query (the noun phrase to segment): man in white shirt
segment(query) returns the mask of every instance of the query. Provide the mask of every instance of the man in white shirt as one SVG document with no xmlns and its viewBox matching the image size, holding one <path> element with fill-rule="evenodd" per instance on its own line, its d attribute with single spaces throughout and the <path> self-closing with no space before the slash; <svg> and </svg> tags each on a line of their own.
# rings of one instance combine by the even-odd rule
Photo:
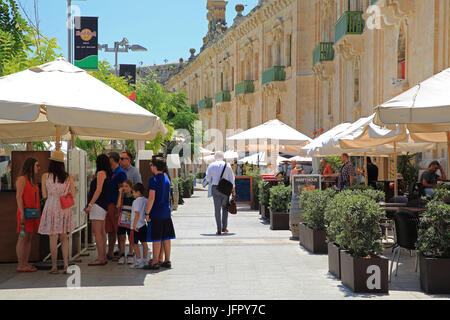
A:
<svg viewBox="0 0 450 320">
<path fill-rule="evenodd" d="M 217 188 L 223 171 L 222 178 L 227 180 L 231 182 L 233 186 L 232 194 L 235 195 L 235 177 L 231 166 L 224 161 L 224 153 L 220 151 L 215 153 L 215 157 L 216 161 L 210 164 L 206 172 L 206 179 L 212 187 L 212 194 L 214 203 L 216 223 L 217 225 L 217 230 L 216 234 L 219 235 L 223 232 L 225 233 L 228 232 L 227 226 L 228 218 L 228 213 L 227 208 L 229 201 L 229 196 L 219 192 Z"/>
</svg>

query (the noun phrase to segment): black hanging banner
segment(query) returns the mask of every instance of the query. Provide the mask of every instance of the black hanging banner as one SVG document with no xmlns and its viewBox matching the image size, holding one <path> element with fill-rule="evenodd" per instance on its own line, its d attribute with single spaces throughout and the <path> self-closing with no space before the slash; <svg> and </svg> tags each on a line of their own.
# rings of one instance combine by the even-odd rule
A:
<svg viewBox="0 0 450 320">
<path fill-rule="evenodd" d="M 74 44 L 75 44 L 74 53 L 74 65 L 80 68 L 87 70 L 98 70 L 98 17 L 74 17 L 75 22 L 75 26 L 74 35 L 75 39 Z"/>
<path fill-rule="evenodd" d="M 127 80 L 129 85 L 130 84 L 136 84 L 136 65 L 134 64 L 120 64 L 119 75 L 121 77 L 125 77 Z"/>
</svg>

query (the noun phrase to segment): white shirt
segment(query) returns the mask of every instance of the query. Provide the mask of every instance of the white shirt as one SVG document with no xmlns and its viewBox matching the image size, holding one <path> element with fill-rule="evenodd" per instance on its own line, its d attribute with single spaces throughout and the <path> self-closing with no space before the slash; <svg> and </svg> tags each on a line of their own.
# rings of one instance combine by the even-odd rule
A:
<svg viewBox="0 0 450 320">
<path fill-rule="evenodd" d="M 137 227 L 138 229 L 146 225 L 146 215 L 145 217 L 147 203 L 147 199 L 145 197 L 141 196 L 133 201 L 132 205 L 131 222 L 132 222 L 131 229 L 132 227 L 133 229 L 135 216 L 137 211 L 139 211 L 139 216 L 136 227 Z"/>
<path fill-rule="evenodd" d="M 234 187 L 235 183 L 235 177 L 232 169 L 231 166 L 224 161 L 222 160 L 216 160 L 214 163 L 210 164 L 206 172 L 206 178 L 210 185 L 218 185 L 221 178 L 220 178 L 225 164 L 226 168 L 222 177 L 223 178 L 229 181 L 233 184 Z"/>
</svg>

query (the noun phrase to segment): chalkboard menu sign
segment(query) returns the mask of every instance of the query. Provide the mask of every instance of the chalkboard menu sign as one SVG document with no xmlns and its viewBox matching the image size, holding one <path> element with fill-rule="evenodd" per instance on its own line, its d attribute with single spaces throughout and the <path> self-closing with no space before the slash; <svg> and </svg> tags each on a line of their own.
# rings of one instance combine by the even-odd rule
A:
<svg viewBox="0 0 450 320">
<path fill-rule="evenodd" d="M 252 180 L 252 176 L 236 176 L 235 179 L 236 203 L 239 204 L 252 204 L 253 200 Z"/>
<path fill-rule="evenodd" d="M 321 176 L 319 175 L 296 175 L 292 176 L 292 186 L 293 194 L 297 194 L 297 195 L 301 194 L 302 191 L 313 190 L 321 190 Z"/>
</svg>

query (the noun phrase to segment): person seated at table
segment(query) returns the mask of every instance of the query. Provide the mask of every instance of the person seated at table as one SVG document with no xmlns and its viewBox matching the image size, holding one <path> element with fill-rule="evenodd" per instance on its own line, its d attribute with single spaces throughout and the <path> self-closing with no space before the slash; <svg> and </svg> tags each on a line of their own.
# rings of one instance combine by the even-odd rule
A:
<svg viewBox="0 0 450 320">
<path fill-rule="evenodd" d="M 378 167 L 372 162 L 370 157 L 367 157 L 367 161 L 368 181 L 368 185 L 374 188 L 375 189 L 377 188 L 376 183 L 378 179 Z M 358 169 L 358 171 L 364 178 L 365 174 L 364 170 L 362 170 Z"/>
<path fill-rule="evenodd" d="M 433 188 L 437 187 L 440 183 L 439 184 L 438 180 L 446 180 L 446 176 L 442 166 L 440 165 L 438 161 L 432 161 L 429 166 L 427 170 L 422 173 L 420 180 L 424 188 L 426 194 L 430 196 L 433 196 L 434 192 L 433 193 Z M 441 177 L 435 173 L 439 169 L 442 175 L 442 177 Z"/>
<path fill-rule="evenodd" d="M 327 177 L 333 174 L 333 170 L 331 166 L 327 161 L 326 159 L 322 159 L 320 162 L 324 169 L 323 168 L 322 176 L 325 178 L 329 178 Z"/>
</svg>

